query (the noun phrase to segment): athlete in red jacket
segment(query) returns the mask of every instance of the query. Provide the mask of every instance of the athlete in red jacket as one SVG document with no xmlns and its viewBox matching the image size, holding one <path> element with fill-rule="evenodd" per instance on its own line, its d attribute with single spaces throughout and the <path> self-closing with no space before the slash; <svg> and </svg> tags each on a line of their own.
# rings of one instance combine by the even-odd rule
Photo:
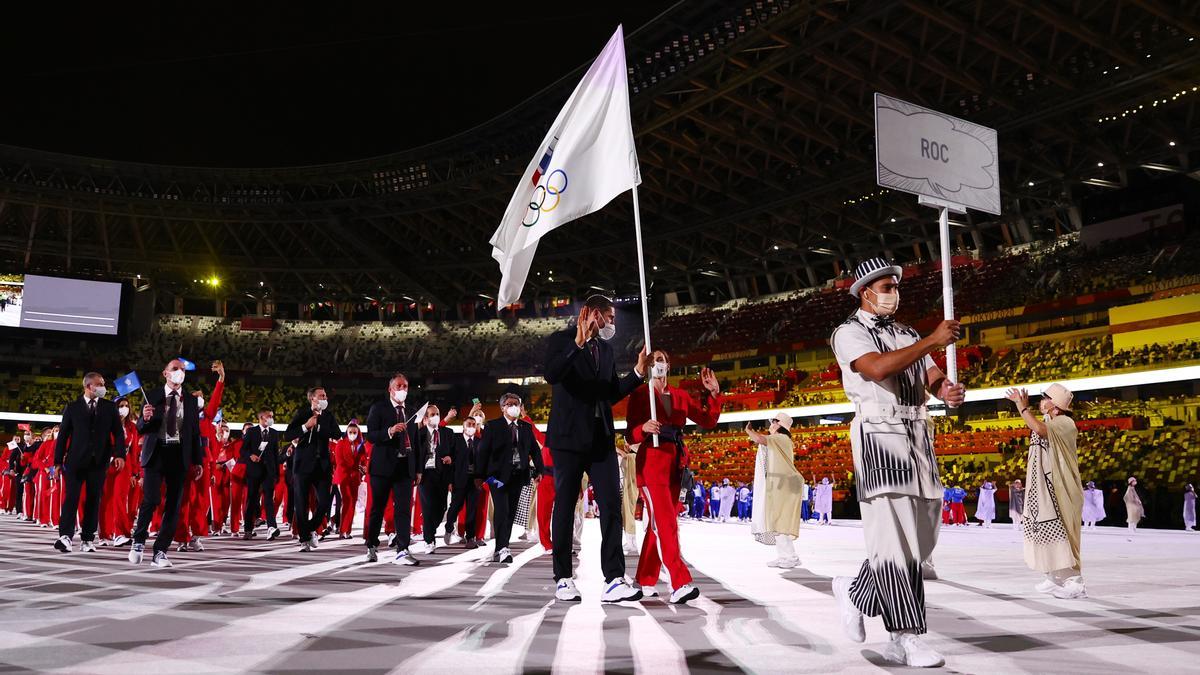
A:
<svg viewBox="0 0 1200 675">
<path fill-rule="evenodd" d="M 636 457 L 637 483 L 651 516 L 642 547 L 636 578 L 646 596 L 658 595 L 655 587 L 663 564 L 667 567 L 672 587 L 671 603 L 685 603 L 699 596 L 699 590 L 691 585 L 692 577 L 680 554 L 676 503 L 679 495 L 682 468 L 687 464 L 687 455 L 683 443 L 683 428 L 689 418 L 703 428 L 714 429 L 720 415 L 722 402 L 716 377 L 709 368 L 702 369 L 701 380 L 705 391 L 699 402 L 684 390 L 670 385 L 667 380 L 670 357 L 660 349 L 652 354 L 652 379 L 629 395 L 627 417 L 630 443 L 641 444 Z M 651 385 L 656 394 L 657 421 L 650 420 L 649 389 Z M 659 445 L 654 447 L 653 434 L 658 434 Z"/>
<path fill-rule="evenodd" d="M 333 451 L 334 470 L 333 481 L 339 491 L 339 507 L 341 511 L 341 519 L 337 526 L 340 539 L 349 539 L 356 508 L 357 498 L 360 486 L 364 476 L 370 451 L 370 446 L 363 436 L 356 420 L 352 420 L 347 426 L 346 435 L 335 444 Z"/>
</svg>

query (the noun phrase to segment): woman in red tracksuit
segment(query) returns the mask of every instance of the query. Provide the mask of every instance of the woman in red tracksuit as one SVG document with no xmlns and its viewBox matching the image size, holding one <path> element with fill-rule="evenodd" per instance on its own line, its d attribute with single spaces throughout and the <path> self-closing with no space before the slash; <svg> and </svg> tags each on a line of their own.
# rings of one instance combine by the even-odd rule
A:
<svg viewBox="0 0 1200 675">
<path fill-rule="evenodd" d="M 552 551 L 551 530 L 550 526 L 555 494 L 553 475 L 553 463 L 550 449 L 546 444 L 545 434 L 534 424 L 531 418 L 526 414 L 522 419 L 531 425 L 535 439 L 541 448 L 544 471 L 543 478 L 547 477 L 551 480 L 539 480 L 535 487 L 536 520 L 539 542 L 546 551 Z"/>
<path fill-rule="evenodd" d="M 225 421 L 216 426 L 216 434 L 210 442 L 210 449 L 214 457 L 212 484 L 212 499 L 213 527 L 221 534 L 230 534 L 233 530 L 226 524 L 232 502 L 232 469 L 236 467 L 236 461 L 240 454 L 241 441 L 231 438 L 229 428 Z"/>
<path fill-rule="evenodd" d="M 31 464 L 37 473 L 36 516 L 38 523 L 43 527 L 52 527 L 57 526 L 62 500 L 61 477 L 54 470 L 54 455 L 57 436 L 57 430 L 54 428 L 48 431 Z"/>
<path fill-rule="evenodd" d="M 242 532 L 242 516 L 245 507 L 246 489 L 245 476 L 247 464 L 237 461 L 241 451 L 242 439 L 236 440 L 237 446 L 231 456 L 235 463 L 229 472 L 230 486 L 230 516 L 231 530 L 235 535 Z M 247 422 L 242 429 L 242 438 L 253 425 Z"/>
<path fill-rule="evenodd" d="M 356 420 L 352 420 L 347 426 L 346 435 L 337 442 L 333 449 L 334 470 L 333 481 L 339 491 L 340 500 L 341 522 L 336 524 L 340 539 L 349 539 L 356 510 L 356 503 L 359 489 L 364 476 L 370 451 L 370 446 L 362 435 Z"/>
<path fill-rule="evenodd" d="M 722 402 L 716 377 L 710 369 L 704 368 L 701 373 L 701 382 L 705 390 L 699 403 L 685 391 L 668 384 L 669 356 L 660 350 L 653 353 L 652 380 L 636 389 L 628 398 L 627 421 L 632 444 L 640 444 L 636 458 L 637 482 L 646 506 L 650 511 L 650 523 L 642 546 L 636 579 L 647 596 L 657 596 L 655 588 L 662 565 L 667 567 L 673 591 L 671 603 L 685 603 L 699 596 L 699 590 L 691 585 L 692 577 L 681 556 L 678 538 L 678 518 L 676 506 L 681 488 L 681 470 L 688 462 L 683 443 L 683 428 L 689 418 L 702 428 L 714 429 L 720 415 Z M 656 395 L 657 422 L 650 419 L 649 389 L 651 385 Z M 657 432 L 660 444 L 654 448 L 653 436 Z"/>
<path fill-rule="evenodd" d="M 121 397 L 115 401 L 120 415 L 126 442 L 126 459 L 121 469 L 116 469 L 111 461 L 106 474 L 104 487 L 101 499 L 99 536 L 101 540 L 111 540 L 113 546 L 122 546 L 130 542 L 133 523 L 133 516 L 129 508 L 129 494 L 134 468 L 138 463 L 140 447 L 135 415 L 130 415 L 131 405 L 127 398 Z"/>
</svg>

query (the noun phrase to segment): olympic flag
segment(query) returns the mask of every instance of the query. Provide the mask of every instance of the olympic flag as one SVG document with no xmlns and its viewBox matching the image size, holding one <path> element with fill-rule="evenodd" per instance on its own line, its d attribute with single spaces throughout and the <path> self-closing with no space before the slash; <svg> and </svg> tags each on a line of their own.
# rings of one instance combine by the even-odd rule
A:
<svg viewBox="0 0 1200 675">
<path fill-rule="evenodd" d="M 492 256 L 499 264 L 502 276 L 497 301 L 498 312 L 519 299 L 540 239 L 552 230 L 570 221 L 599 210 L 615 197 L 641 183 L 631 124 L 623 30 L 620 25 L 586 73 L 560 112 L 523 175 L 498 227 L 491 239 Z"/>
</svg>

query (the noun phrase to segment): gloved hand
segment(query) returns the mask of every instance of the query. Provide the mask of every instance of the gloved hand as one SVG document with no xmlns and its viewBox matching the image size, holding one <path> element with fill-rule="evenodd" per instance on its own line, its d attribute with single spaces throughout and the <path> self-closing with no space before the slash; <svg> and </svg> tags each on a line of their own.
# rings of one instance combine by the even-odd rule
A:
<svg viewBox="0 0 1200 675">
<path fill-rule="evenodd" d="M 505 483 L 493 477 L 489 477 L 484 481 L 493 489 L 499 489 L 504 487 Z"/>
</svg>

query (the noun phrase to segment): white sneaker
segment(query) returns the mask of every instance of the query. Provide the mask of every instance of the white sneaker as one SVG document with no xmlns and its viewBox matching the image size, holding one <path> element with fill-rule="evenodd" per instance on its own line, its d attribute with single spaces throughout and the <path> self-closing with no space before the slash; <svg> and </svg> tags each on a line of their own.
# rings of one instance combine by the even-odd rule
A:
<svg viewBox="0 0 1200 675">
<path fill-rule="evenodd" d="M 513 563 L 513 558 L 508 547 L 503 548 L 496 554 L 497 558 L 497 562 L 502 563 L 508 564 Z"/>
<path fill-rule="evenodd" d="M 128 555 L 129 562 L 136 565 L 141 563 L 144 552 L 144 544 L 134 543 Z"/>
<path fill-rule="evenodd" d="M 309 541 L 305 541 L 300 547 L 299 552 L 305 553 L 313 551 L 314 549 Z"/>
<path fill-rule="evenodd" d="M 581 600 L 581 596 L 577 589 L 573 580 L 568 578 L 559 580 L 556 588 L 555 595 L 556 599 L 561 601 L 578 602 Z"/>
<path fill-rule="evenodd" d="M 318 538 L 316 533 L 311 533 L 308 542 L 311 550 L 316 550 L 318 547 Z"/>
<path fill-rule="evenodd" d="M 689 583 L 682 586 L 672 592 L 670 599 L 671 604 L 684 604 L 699 597 L 700 594 L 699 589 Z"/>
<path fill-rule="evenodd" d="M 1048 577 L 1035 586 L 1035 590 L 1039 592 L 1048 594 L 1053 593 L 1061 587 Z"/>
<path fill-rule="evenodd" d="M 161 568 L 170 568 L 172 565 L 164 551 L 155 551 L 151 564 L 152 567 Z"/>
<path fill-rule="evenodd" d="M 1084 599 L 1088 597 L 1081 577 L 1078 576 L 1070 578 L 1060 587 L 1053 591 L 1054 597 L 1060 599 Z"/>
<path fill-rule="evenodd" d="M 421 563 L 410 553 L 408 549 L 402 549 L 398 551 L 393 563 L 399 565 L 412 566 L 416 566 Z"/>
<path fill-rule="evenodd" d="M 61 552 L 68 553 L 72 551 L 72 542 L 70 537 L 63 535 L 58 538 L 54 543 L 54 548 Z"/>
<path fill-rule="evenodd" d="M 267 540 L 269 541 L 273 541 L 279 537 L 281 533 L 279 527 L 275 527 L 269 528 Z"/>
<path fill-rule="evenodd" d="M 658 590 L 656 586 L 641 586 L 642 593 L 645 598 L 653 597 L 657 597 L 660 595 Z"/>
<path fill-rule="evenodd" d="M 366 562 L 371 563 L 378 562 L 378 555 L 376 547 L 368 547 Z"/>
<path fill-rule="evenodd" d="M 448 545 L 455 545 L 460 543 L 464 540 L 458 534 L 452 533 L 447 536 L 446 543 Z"/>
<path fill-rule="evenodd" d="M 853 581 L 850 577 L 841 576 L 834 578 L 832 585 L 833 593 L 839 608 L 844 632 L 847 638 L 855 642 L 861 643 L 865 641 L 865 631 L 863 614 L 851 600 L 849 596 L 851 585 Z"/>
<path fill-rule="evenodd" d="M 889 643 L 883 650 L 883 656 L 893 662 L 907 665 L 913 667 L 936 667 L 944 664 L 944 658 L 937 652 L 925 645 L 918 635 L 907 632 L 896 632 L 891 634 L 891 639 Z"/>
<path fill-rule="evenodd" d="M 625 534 L 623 537 L 623 552 L 627 555 L 638 555 L 639 551 L 637 545 L 635 535 Z"/>
<path fill-rule="evenodd" d="M 388 535 L 387 544 L 389 548 L 393 547 L 396 535 L 397 534 L 393 533 Z"/>
<path fill-rule="evenodd" d="M 80 548 L 80 552 L 83 553 L 95 552 L 97 549 L 96 545 L 94 541 L 82 541 Z"/>
<path fill-rule="evenodd" d="M 189 550 L 196 552 L 202 552 L 205 550 L 202 541 L 199 537 L 193 537 L 189 543 Z"/>
<path fill-rule="evenodd" d="M 780 558 L 769 562 L 766 564 L 770 567 L 782 569 L 791 569 L 800 566 L 800 561 L 798 557 L 792 557 L 790 558 Z"/>
<path fill-rule="evenodd" d="M 119 535 L 114 537 L 112 545 L 115 547 L 121 547 L 126 545 L 130 543 L 130 538 L 124 535 Z"/>
<path fill-rule="evenodd" d="M 642 599 L 642 593 L 639 589 L 632 587 L 624 577 L 619 577 L 605 583 L 601 601 L 609 603 L 627 601 L 635 601 Z"/>
</svg>

